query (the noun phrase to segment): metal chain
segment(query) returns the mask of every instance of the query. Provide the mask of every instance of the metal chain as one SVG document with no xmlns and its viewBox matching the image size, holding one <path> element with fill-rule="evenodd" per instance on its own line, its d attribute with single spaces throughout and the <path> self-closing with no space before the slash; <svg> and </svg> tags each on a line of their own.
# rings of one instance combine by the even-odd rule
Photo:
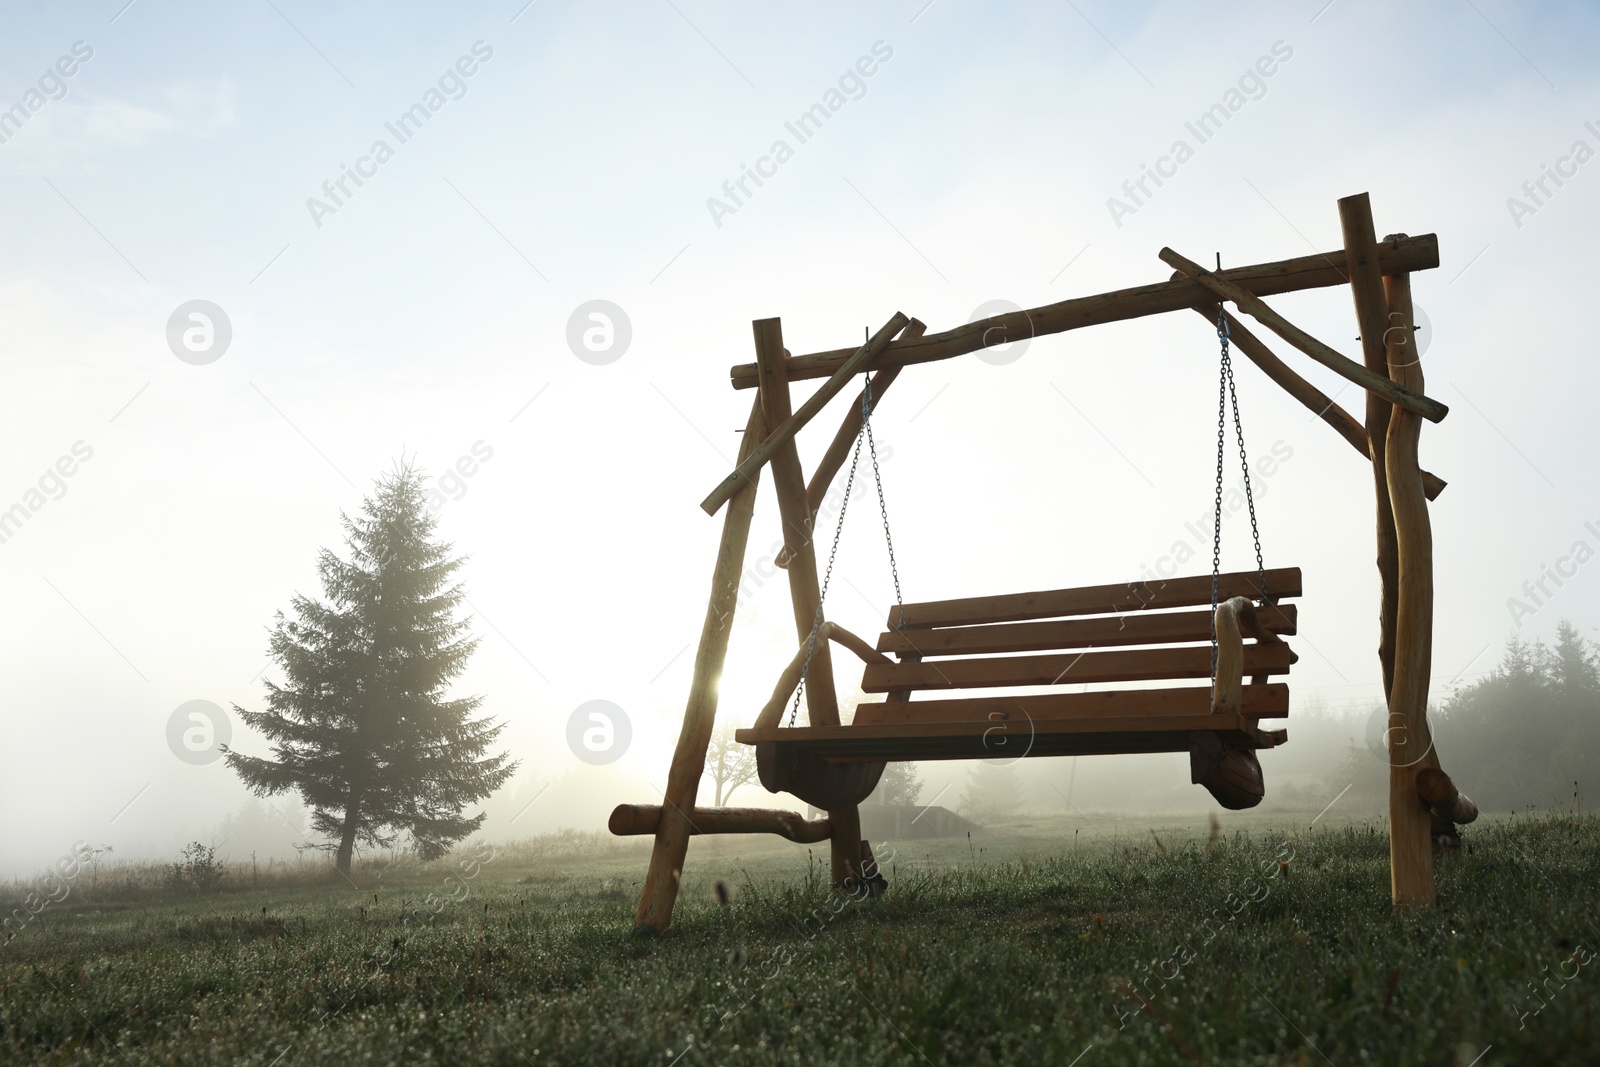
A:
<svg viewBox="0 0 1600 1067">
<path fill-rule="evenodd" d="M 1219 389 L 1217 439 L 1217 454 L 1214 506 L 1213 565 L 1211 589 L 1211 675 L 1215 679 L 1218 648 L 1215 620 L 1219 599 L 1220 545 L 1225 447 L 1226 409 L 1225 405 L 1230 361 L 1229 346 L 1229 330 L 1225 308 L 1219 300 L 1219 316 L 1217 322 L 1217 333 L 1221 348 L 1221 370 L 1219 376 Z"/>
<path fill-rule="evenodd" d="M 1262 604 L 1269 604 L 1273 602 L 1267 586 L 1257 516 L 1253 500 L 1253 493 L 1247 454 L 1244 442 L 1231 360 L 1224 347 L 1224 365 L 1238 449 L 1256 560 L 1258 569 L 1258 578 Z M 1224 335 L 1223 345 L 1227 346 L 1227 339 Z"/>
<path fill-rule="evenodd" d="M 863 430 L 869 449 L 890 565 L 897 605 L 903 609 L 903 600 L 882 483 L 870 420 L 871 398 L 871 382 L 868 378 L 863 396 Z M 904 614 L 902 609 L 898 629 L 905 630 Z"/>
<path fill-rule="evenodd" d="M 1230 407 L 1237 444 L 1258 572 L 1259 587 L 1263 605 L 1273 603 L 1266 581 L 1257 515 L 1254 505 L 1247 450 L 1244 443 L 1230 350 L 1230 330 L 1225 307 L 1220 302 L 1217 329 L 1220 347 L 1220 357 L 1216 478 L 1215 482 L 1211 629 L 1212 673 L 1215 677 L 1217 650 L 1215 615 L 1219 602 L 1220 554 L 1223 484 L 1226 449 L 1225 438 L 1228 411 Z"/>
<path fill-rule="evenodd" d="M 807 653 L 795 694 L 788 725 L 794 727 L 814 654 L 825 602 L 859 463 L 863 438 L 868 444 L 895 588 L 897 605 L 903 606 L 882 484 L 870 422 L 872 405 L 871 381 L 868 377 L 863 393 L 862 402 L 862 429 L 858 433 L 824 577 L 819 592 L 818 605 L 808 640 Z M 899 628 L 904 628 L 903 617 Z"/>
<path fill-rule="evenodd" d="M 791 728 L 796 724 L 799 708 L 809 673 L 823 616 L 823 608 L 852 491 L 861 451 L 861 436 L 858 435 L 838 519 L 836 525 L 824 578 L 820 589 L 817 608 L 808 641 L 807 652 L 800 678 L 796 688 L 788 724 Z M 792 558 L 790 565 L 794 565 Z"/>
</svg>

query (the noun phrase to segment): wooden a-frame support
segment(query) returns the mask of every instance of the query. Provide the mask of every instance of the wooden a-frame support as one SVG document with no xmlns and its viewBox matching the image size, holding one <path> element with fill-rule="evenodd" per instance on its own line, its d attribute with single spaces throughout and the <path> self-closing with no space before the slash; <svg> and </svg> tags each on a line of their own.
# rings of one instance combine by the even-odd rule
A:
<svg viewBox="0 0 1600 1067">
<path fill-rule="evenodd" d="M 1002 336 L 1043 334 L 1188 308 L 1216 321 L 1219 299 L 1230 301 L 1314 359 L 1362 388 L 1368 400 L 1363 424 L 1288 367 L 1232 315 L 1227 315 L 1234 342 L 1262 371 L 1370 459 L 1375 484 L 1380 602 L 1380 661 L 1389 716 L 1392 901 L 1398 906 L 1425 906 L 1435 902 L 1430 827 L 1476 818 L 1476 809 L 1441 770 L 1426 717 L 1431 656 L 1433 594 L 1432 539 L 1427 504 L 1446 484 L 1419 466 L 1417 448 L 1423 419 L 1442 420 L 1448 409 L 1424 394 L 1409 284 L 1409 272 L 1439 266 L 1434 235 L 1376 239 L 1368 196 L 1361 194 L 1339 200 L 1344 249 L 1296 259 L 1211 272 L 1165 248 L 1160 257 L 1178 271 L 1169 282 L 1070 300 L 927 335 L 920 323 L 897 314 L 862 347 L 789 357 L 778 318 L 754 322 L 756 362 L 731 368 L 733 387 L 758 389 L 735 468 L 701 504 L 710 514 L 728 505 L 683 724 L 661 807 L 619 806 L 611 822 L 615 833 L 655 832 L 655 843 L 635 922 L 660 932 L 669 926 L 690 836 L 695 833 L 770 832 L 796 840 L 830 839 L 835 885 L 861 876 L 859 812 L 853 807 L 812 823 L 786 811 L 694 809 L 717 708 L 717 686 L 726 656 L 761 468 L 770 462 L 784 528 L 784 549 L 798 636 L 805 642 L 820 612 L 812 525 L 817 507 L 860 425 L 859 401 L 852 407 L 807 487 L 794 440 L 800 429 L 858 373 L 873 373 L 877 396 L 903 367 L 979 351 L 997 326 Z M 1294 326 L 1260 300 L 1265 295 L 1349 283 L 1363 343 L 1359 365 Z M 806 684 L 810 722 L 820 725 L 840 722 L 827 640 L 818 643 Z M 789 382 L 815 376 L 829 379 L 797 412 L 791 409 Z"/>
</svg>

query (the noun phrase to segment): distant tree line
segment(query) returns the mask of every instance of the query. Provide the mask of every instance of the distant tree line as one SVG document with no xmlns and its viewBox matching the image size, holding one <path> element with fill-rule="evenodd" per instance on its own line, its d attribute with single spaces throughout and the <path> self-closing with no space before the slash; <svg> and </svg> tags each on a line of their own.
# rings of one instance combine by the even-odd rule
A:
<svg viewBox="0 0 1600 1067">
<path fill-rule="evenodd" d="M 1596 644 L 1584 638 L 1576 626 L 1565 620 L 1558 624 L 1553 644 L 1511 638 L 1498 665 L 1482 678 L 1450 694 L 1430 715 L 1443 766 L 1465 793 L 1486 810 L 1503 811 L 1574 805 L 1588 796 L 1600 801 L 1600 660 Z M 1357 743 L 1329 784 L 1354 782 L 1358 793 L 1387 794 L 1387 765 Z"/>
<path fill-rule="evenodd" d="M 1600 765 L 1600 660 L 1594 643 L 1584 639 L 1573 624 L 1564 620 L 1558 625 L 1553 646 L 1511 638 L 1499 664 L 1488 676 L 1454 694 L 1439 710 L 1437 735 L 1446 768 L 1481 806 L 1496 811 L 1567 803 L 1586 785 L 1599 800 L 1597 769 Z"/>
</svg>

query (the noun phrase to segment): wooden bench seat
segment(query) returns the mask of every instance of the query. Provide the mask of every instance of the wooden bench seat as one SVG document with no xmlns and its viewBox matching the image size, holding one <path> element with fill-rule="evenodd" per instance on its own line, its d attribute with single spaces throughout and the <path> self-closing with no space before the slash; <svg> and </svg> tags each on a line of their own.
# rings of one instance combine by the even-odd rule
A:
<svg viewBox="0 0 1600 1067">
<path fill-rule="evenodd" d="M 737 740 L 759 746 L 775 745 L 832 763 L 1196 751 L 1196 734 L 1210 734 L 1223 749 L 1255 750 L 1283 743 L 1287 732 L 1262 728 L 1261 721 L 1288 715 L 1288 686 L 1270 678 L 1287 674 L 1296 656 L 1280 638 L 1297 632 L 1295 607 L 1278 604 L 1255 611 L 1256 633 L 1244 635 L 1237 705 L 1217 710 L 1212 686 L 1156 684 L 1212 679 L 1212 578 L 1207 576 L 904 605 L 894 610 L 874 649 L 830 624 L 829 634 L 867 661 L 861 689 L 886 698 L 859 704 L 852 724 L 782 727 L 780 714 L 801 670 L 797 658 L 754 726 L 736 732 Z M 1257 571 L 1221 575 L 1218 600 L 1261 596 Z M 1289 568 L 1266 572 L 1268 589 L 1274 598 L 1297 597 L 1301 591 L 1300 570 Z M 1140 687 L 1078 691 L 1068 686 L 1141 683 Z M 1032 691 L 997 695 L 980 692 L 1000 687 Z"/>
</svg>

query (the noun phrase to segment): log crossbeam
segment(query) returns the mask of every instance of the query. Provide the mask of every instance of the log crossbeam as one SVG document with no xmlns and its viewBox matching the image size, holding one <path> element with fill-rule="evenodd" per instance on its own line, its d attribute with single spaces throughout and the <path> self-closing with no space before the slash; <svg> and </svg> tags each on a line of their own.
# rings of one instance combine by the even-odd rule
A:
<svg viewBox="0 0 1600 1067">
<path fill-rule="evenodd" d="M 809 844 L 828 840 L 832 831 L 829 819 L 808 820 L 796 812 L 777 809 L 745 808 L 697 808 L 686 814 L 690 835 L 765 833 L 775 834 L 794 842 Z M 621 804 L 614 809 L 608 821 L 608 830 L 616 836 L 637 836 L 655 834 L 660 824 L 663 808 L 659 805 L 639 805 Z"/>
<path fill-rule="evenodd" d="M 1371 455 L 1371 440 L 1366 428 L 1333 400 L 1289 367 L 1251 331 L 1233 315 L 1224 311 L 1222 315 L 1228 325 L 1230 341 L 1273 381 L 1334 429 L 1364 458 Z M 1422 471 L 1425 493 L 1430 500 L 1436 499 L 1448 484 L 1444 480 L 1429 472 Z M 1219 304 L 1196 306 L 1195 311 L 1213 325 L 1218 321 Z"/>
<path fill-rule="evenodd" d="M 701 502 L 702 509 L 712 516 L 763 466 L 791 444 L 797 434 L 857 373 L 870 368 L 873 359 L 912 321 L 897 311 L 887 323 L 850 357 L 800 408 L 778 424 L 753 452 Z M 781 374 L 787 391 L 787 357 L 780 351 L 774 356 L 782 366 Z"/>
<path fill-rule="evenodd" d="M 1435 422 L 1441 421 L 1449 411 L 1445 405 L 1356 363 L 1286 320 L 1256 295 L 1185 258 L 1170 248 L 1163 248 L 1159 257 L 1169 265 L 1195 279 L 1219 298 L 1230 301 L 1306 354 L 1365 390 L 1415 414 Z"/>
<path fill-rule="evenodd" d="M 1185 278 L 1078 298 L 993 317 L 913 339 L 896 340 L 871 365 L 881 369 L 949 359 L 985 349 L 991 337 L 1043 336 L 1085 327 L 1191 308 L 1216 298 L 1202 283 Z M 1216 271 L 1216 278 L 1244 287 L 1258 297 L 1348 284 L 1345 252 L 1341 249 L 1285 260 Z M 1426 234 L 1387 240 L 1379 250 L 1380 270 L 1387 275 L 1438 268 L 1440 260 L 1436 235 Z M 832 377 L 859 349 L 852 347 L 790 357 L 786 364 L 789 381 Z M 754 389 L 759 382 L 755 363 L 734 365 L 729 372 L 734 389 Z"/>
</svg>

